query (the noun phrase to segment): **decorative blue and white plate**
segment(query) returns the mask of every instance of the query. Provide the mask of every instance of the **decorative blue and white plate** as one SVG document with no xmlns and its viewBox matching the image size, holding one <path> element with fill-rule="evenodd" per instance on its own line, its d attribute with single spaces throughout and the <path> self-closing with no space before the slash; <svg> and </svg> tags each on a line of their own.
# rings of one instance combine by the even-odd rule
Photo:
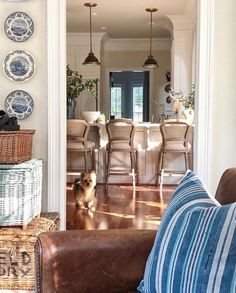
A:
<svg viewBox="0 0 236 293">
<path fill-rule="evenodd" d="M 8 78 L 14 81 L 19 82 L 23 82 L 31 78 L 33 75 L 35 71 L 35 63 L 33 58 L 30 54 L 25 51 L 21 50 L 14 50 L 16 51 L 9 52 L 4 59 L 3 68 L 4 72 Z"/>
<path fill-rule="evenodd" d="M 6 97 L 5 102 L 5 109 L 7 113 L 11 116 L 16 116 L 17 118 L 22 120 L 28 117 L 32 114 L 34 107 L 34 103 L 32 97 L 26 92 L 21 90 L 17 90 L 12 92 Z"/>
<path fill-rule="evenodd" d="M 34 31 L 34 25 L 33 21 L 30 16 L 23 12 L 15 12 L 11 14 L 10 14 L 7 18 L 4 25 L 4 29 L 6 34 L 12 41 L 19 42 L 23 42 L 29 39 L 32 35 Z"/>
</svg>

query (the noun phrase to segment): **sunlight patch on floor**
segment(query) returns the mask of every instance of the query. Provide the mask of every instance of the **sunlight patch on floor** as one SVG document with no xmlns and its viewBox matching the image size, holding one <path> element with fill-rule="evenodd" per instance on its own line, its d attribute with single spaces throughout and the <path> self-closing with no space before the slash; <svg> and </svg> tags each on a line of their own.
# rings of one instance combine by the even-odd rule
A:
<svg viewBox="0 0 236 293">
<path fill-rule="evenodd" d="M 146 219 L 155 220 L 161 221 L 161 217 L 159 217 L 155 215 L 145 215 L 145 217 Z"/>
<path fill-rule="evenodd" d="M 144 220 L 143 223 L 151 224 L 156 225 L 158 225 L 159 226 L 161 222 L 160 220 L 158 221 L 157 219 L 156 221 L 152 220 Z"/>
<path fill-rule="evenodd" d="M 109 215 L 121 218 L 130 219 L 135 218 L 135 215 L 123 214 L 114 213 L 102 211 L 98 211 L 97 209 L 96 213 L 100 213 L 102 214 Z"/>
<path fill-rule="evenodd" d="M 160 202 L 149 201 L 145 201 L 137 200 L 136 203 L 139 203 L 144 204 L 148 206 L 162 208 L 166 208 L 167 206 L 168 205 Z"/>
</svg>

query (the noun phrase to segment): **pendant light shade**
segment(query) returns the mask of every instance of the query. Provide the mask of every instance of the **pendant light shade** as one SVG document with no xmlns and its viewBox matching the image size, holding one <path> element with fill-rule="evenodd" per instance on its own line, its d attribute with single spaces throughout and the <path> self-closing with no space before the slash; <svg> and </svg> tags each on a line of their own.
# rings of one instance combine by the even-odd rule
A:
<svg viewBox="0 0 236 293">
<path fill-rule="evenodd" d="M 151 17 L 150 22 L 150 50 L 149 55 L 145 62 L 144 63 L 143 67 L 150 69 L 156 68 L 160 67 L 159 66 L 157 62 L 153 56 L 152 53 L 152 23 L 153 25 L 152 18 L 152 13 L 157 11 L 157 8 L 147 8 L 146 11 L 149 12 Z"/>
<path fill-rule="evenodd" d="M 98 5 L 95 3 L 84 3 L 84 7 L 85 6 L 90 8 L 90 51 L 82 64 L 85 65 L 100 65 L 100 63 L 99 61 L 94 54 L 92 48 L 92 12 L 91 14 L 92 7 L 96 7 Z"/>
</svg>

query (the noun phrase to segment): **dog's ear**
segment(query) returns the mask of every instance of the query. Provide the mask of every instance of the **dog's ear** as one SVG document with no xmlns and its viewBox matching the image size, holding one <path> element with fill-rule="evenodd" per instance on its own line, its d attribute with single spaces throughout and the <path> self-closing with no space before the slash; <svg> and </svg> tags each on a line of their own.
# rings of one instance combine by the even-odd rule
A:
<svg viewBox="0 0 236 293">
<path fill-rule="evenodd" d="M 74 181 L 74 185 L 76 185 L 80 180 L 80 178 L 75 178 Z"/>
<path fill-rule="evenodd" d="M 93 169 L 90 174 L 91 177 L 95 180 L 96 180 L 96 173 Z"/>
<path fill-rule="evenodd" d="M 86 175 L 86 171 L 81 171 L 80 176 L 83 177 Z"/>
</svg>

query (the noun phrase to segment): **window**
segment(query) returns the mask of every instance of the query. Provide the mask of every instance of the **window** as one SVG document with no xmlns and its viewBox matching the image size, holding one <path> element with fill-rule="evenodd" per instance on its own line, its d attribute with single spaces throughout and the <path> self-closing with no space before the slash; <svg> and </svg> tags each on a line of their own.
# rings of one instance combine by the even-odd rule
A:
<svg viewBox="0 0 236 293">
<path fill-rule="evenodd" d="M 133 120 L 137 122 L 142 122 L 143 120 L 143 86 L 136 85 L 132 87 L 133 93 Z"/>
<path fill-rule="evenodd" d="M 135 71 L 122 71 L 120 72 L 110 72 L 110 115 L 114 115 L 116 119 L 117 118 L 124 118 L 131 119 L 136 122 L 149 121 L 149 72 L 147 71 L 133 72 Z"/>
<path fill-rule="evenodd" d="M 111 115 L 115 115 L 115 118 L 121 118 L 121 112 L 122 114 L 121 107 L 121 103 L 122 91 L 122 87 L 120 86 L 114 86 L 116 87 L 111 87 Z"/>
</svg>

